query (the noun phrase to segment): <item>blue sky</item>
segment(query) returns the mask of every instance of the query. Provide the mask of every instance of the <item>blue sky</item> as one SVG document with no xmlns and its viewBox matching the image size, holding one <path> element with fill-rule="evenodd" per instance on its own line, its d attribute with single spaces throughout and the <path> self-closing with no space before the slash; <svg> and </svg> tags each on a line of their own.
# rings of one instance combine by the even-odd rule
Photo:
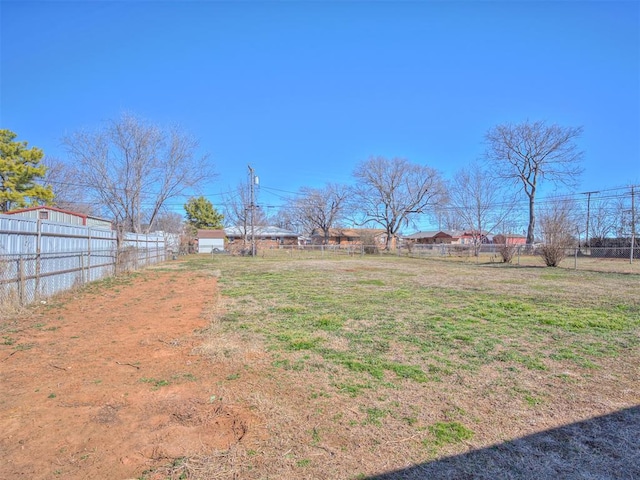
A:
<svg viewBox="0 0 640 480">
<path fill-rule="evenodd" d="M 640 2 L 301 2 L 9 1 L 1 0 L 1 50 L 0 125 L 52 156 L 64 158 L 60 137 L 83 127 L 93 128 L 127 110 L 159 124 L 177 123 L 200 140 L 202 153 L 209 153 L 219 177 L 202 191 L 216 204 L 224 193 L 246 178 L 249 163 L 260 177 L 260 203 L 277 206 L 302 186 L 320 186 L 326 182 L 349 183 L 355 165 L 373 155 L 396 156 L 434 167 L 447 176 L 483 154 L 483 134 L 497 123 L 537 120 L 585 128 L 578 145 L 585 151 L 584 174 L 578 191 L 599 190 L 640 181 Z"/>
</svg>

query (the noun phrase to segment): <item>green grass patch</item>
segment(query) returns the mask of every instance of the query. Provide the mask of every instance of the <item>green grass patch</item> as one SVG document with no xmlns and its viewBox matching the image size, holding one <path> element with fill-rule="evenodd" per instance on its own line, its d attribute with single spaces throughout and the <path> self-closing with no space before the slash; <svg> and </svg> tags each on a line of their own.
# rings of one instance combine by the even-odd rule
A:
<svg viewBox="0 0 640 480">
<path fill-rule="evenodd" d="M 471 439 L 474 435 L 474 432 L 458 422 L 438 422 L 428 427 L 429 432 L 434 436 L 434 444 L 437 446 L 442 446 L 448 444 L 452 444 L 459 443 L 465 440 Z"/>
</svg>

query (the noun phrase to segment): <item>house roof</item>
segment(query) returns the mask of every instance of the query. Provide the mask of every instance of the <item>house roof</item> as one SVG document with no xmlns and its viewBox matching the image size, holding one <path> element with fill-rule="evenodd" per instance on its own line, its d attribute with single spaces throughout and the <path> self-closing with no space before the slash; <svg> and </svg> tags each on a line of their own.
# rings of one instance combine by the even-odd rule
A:
<svg viewBox="0 0 640 480">
<path fill-rule="evenodd" d="M 224 239 L 226 236 L 225 231 L 221 229 L 212 230 L 208 229 L 198 229 L 197 238 L 202 239 Z"/>
<path fill-rule="evenodd" d="M 358 238 L 364 235 L 377 235 L 384 234 L 387 232 L 383 229 L 368 229 L 364 228 L 360 229 L 354 228 L 333 228 L 329 230 L 329 237 L 345 237 Z M 312 236 L 316 237 L 320 236 L 324 237 L 324 234 L 321 229 L 316 229 L 313 230 Z"/>
<path fill-rule="evenodd" d="M 459 231 L 456 236 L 461 237 L 463 236 L 467 237 L 472 236 L 485 236 L 489 235 L 489 232 L 482 230 L 483 231 L 471 230 L 462 230 L 464 231 Z"/>
<path fill-rule="evenodd" d="M 506 238 L 519 238 L 526 239 L 526 236 L 517 234 L 499 234 Z"/>
<path fill-rule="evenodd" d="M 436 236 L 453 238 L 458 236 L 454 232 L 450 232 L 444 231 L 438 230 L 440 231 L 422 231 L 403 237 L 409 239 L 414 239 L 435 238 Z"/>
<path fill-rule="evenodd" d="M 297 238 L 300 236 L 298 233 L 288 230 L 273 226 L 254 226 L 254 235 L 260 237 L 293 237 Z M 224 230 L 227 236 L 236 237 L 244 236 L 246 231 L 246 234 L 251 234 L 251 228 L 247 226 L 246 230 L 242 227 L 238 226 L 234 226 L 230 227 L 226 227 Z"/>
<path fill-rule="evenodd" d="M 52 206 L 48 206 L 44 205 L 13 210 L 5 213 L 5 214 L 9 215 L 18 214 L 31 211 L 43 210 L 47 210 L 54 211 L 86 219 L 88 218 L 107 222 L 111 223 L 111 221 L 103 218 L 92 215 L 88 215 L 83 213 L 71 211 Z"/>
</svg>

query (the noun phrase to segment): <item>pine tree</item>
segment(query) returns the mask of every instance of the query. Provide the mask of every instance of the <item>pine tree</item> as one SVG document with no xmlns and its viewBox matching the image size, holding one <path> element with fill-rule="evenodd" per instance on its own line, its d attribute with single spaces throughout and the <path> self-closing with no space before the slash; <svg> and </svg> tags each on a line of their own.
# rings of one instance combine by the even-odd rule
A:
<svg viewBox="0 0 640 480">
<path fill-rule="evenodd" d="M 6 212 L 12 209 L 47 203 L 53 200 L 54 194 L 50 187 L 45 187 L 35 181 L 45 176 L 46 168 L 40 162 L 44 155 L 43 151 L 37 147 L 27 148 L 27 142 L 17 142 L 13 140 L 18 136 L 13 132 L 5 129 L 0 129 L 0 212 Z"/>
<path fill-rule="evenodd" d="M 186 213 L 188 224 L 197 229 L 219 229 L 223 228 L 223 219 L 224 217 L 221 213 L 217 212 L 212 203 L 204 197 L 202 196 L 195 198 L 191 198 L 184 206 Z"/>
</svg>

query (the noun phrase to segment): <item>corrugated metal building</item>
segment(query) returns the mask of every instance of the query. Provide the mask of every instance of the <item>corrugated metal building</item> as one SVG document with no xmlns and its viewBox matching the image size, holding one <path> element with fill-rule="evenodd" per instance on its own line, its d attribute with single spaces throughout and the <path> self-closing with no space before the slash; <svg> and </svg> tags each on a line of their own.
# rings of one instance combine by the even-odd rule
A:
<svg viewBox="0 0 640 480">
<path fill-rule="evenodd" d="M 108 229 L 112 229 L 112 224 L 110 221 L 97 217 L 76 212 L 69 211 L 49 206 L 39 206 L 15 210 L 5 213 L 8 215 L 13 215 L 33 219 L 45 220 L 58 223 L 86 226 L 94 228 Z"/>
</svg>

